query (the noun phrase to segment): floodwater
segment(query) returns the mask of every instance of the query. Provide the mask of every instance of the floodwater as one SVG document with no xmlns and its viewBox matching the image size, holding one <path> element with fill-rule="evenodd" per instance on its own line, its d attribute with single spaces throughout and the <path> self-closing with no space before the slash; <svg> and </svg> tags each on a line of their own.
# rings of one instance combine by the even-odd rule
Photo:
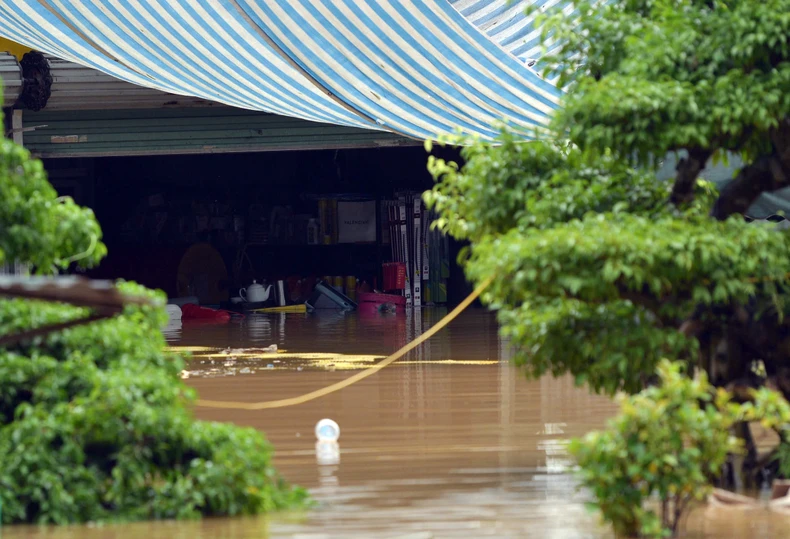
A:
<svg viewBox="0 0 790 539">
<path fill-rule="evenodd" d="M 280 514 L 267 517 L 56 528 L 14 527 L 0 530 L 1 538 L 44 537 L 55 539 L 154 538 L 386 538 L 417 539 L 467 537 L 611 538 L 612 534 L 584 507 L 585 494 L 577 491 L 564 448 L 567 439 L 599 427 L 615 412 L 614 402 L 575 387 L 568 378 L 527 381 L 509 363 L 509 349 L 498 337 L 492 315 L 470 310 L 401 361 L 348 388 L 314 401 L 288 408 L 252 411 L 197 408 L 197 417 L 252 426 L 264 430 L 276 449 L 275 463 L 288 481 L 308 487 L 319 506 L 303 514 Z M 391 353 L 439 320 L 446 312 L 428 308 L 418 317 L 322 313 L 318 315 L 288 314 L 252 316 L 227 325 L 171 326 L 166 333 L 172 346 L 193 351 L 187 382 L 205 399 L 253 402 L 293 397 L 339 381 Z M 790 518 L 765 511 L 700 506 L 685 523 L 684 536 L 699 538 L 738 537 L 790 538 Z M 314 426 L 324 416 L 340 424 L 339 454 L 317 453 Z M 278 353 L 262 351 L 273 343 L 279 347 Z"/>
</svg>

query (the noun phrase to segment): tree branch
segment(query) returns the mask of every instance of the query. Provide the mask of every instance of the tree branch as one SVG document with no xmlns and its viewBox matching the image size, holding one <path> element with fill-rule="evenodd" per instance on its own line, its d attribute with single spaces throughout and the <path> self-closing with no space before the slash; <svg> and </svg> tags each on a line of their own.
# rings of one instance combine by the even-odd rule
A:
<svg viewBox="0 0 790 539">
<path fill-rule="evenodd" d="M 676 207 L 692 201 L 694 197 L 694 189 L 697 178 L 699 174 L 704 168 L 712 153 L 707 150 L 695 148 L 688 150 L 688 156 L 680 160 L 676 167 L 677 175 L 673 187 L 670 200 Z"/>
<path fill-rule="evenodd" d="M 759 196 L 763 193 L 777 190 L 788 185 L 786 178 L 774 178 L 773 170 L 779 162 L 774 156 L 765 155 L 760 157 L 751 164 L 743 167 L 735 178 L 723 188 L 711 211 L 711 216 L 718 220 L 725 220 L 733 214 L 744 214 Z"/>
<path fill-rule="evenodd" d="M 692 497 L 688 495 L 681 497 L 679 493 L 675 498 L 675 505 L 674 520 L 672 524 L 671 531 L 673 538 L 677 535 L 680 522 L 681 518 L 685 512 Z"/>
<path fill-rule="evenodd" d="M 757 158 L 753 163 L 742 168 L 734 180 L 727 185 L 721 192 L 711 211 L 711 216 L 718 220 L 724 220 L 734 214 L 744 214 L 753 203 L 762 193 L 775 191 L 790 186 L 790 119 L 784 119 L 777 128 L 771 131 L 770 138 L 774 150 L 771 154 L 767 154 Z"/>
<path fill-rule="evenodd" d="M 632 290 L 622 285 L 618 285 L 619 296 L 623 299 L 630 301 L 632 304 L 640 306 L 650 311 L 657 316 L 659 316 L 663 302 L 649 293 L 644 293 Z"/>
<path fill-rule="evenodd" d="M 56 324 L 36 328 L 0 337 L 0 347 L 7 347 L 10 345 L 39 336 L 61 331 L 77 326 L 90 323 L 112 317 L 118 313 L 111 311 L 105 311 L 94 314 L 90 316 Z"/>
</svg>

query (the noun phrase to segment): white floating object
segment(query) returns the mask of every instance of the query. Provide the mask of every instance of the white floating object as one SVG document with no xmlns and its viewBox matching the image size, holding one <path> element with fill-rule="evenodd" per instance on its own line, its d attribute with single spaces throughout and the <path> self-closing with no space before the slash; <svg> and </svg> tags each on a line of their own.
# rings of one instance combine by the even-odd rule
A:
<svg viewBox="0 0 790 539">
<path fill-rule="evenodd" d="M 169 303 L 166 307 L 166 312 L 168 316 L 168 320 L 171 321 L 181 320 L 182 316 L 182 311 L 180 307 Z"/>
<path fill-rule="evenodd" d="M 318 465 L 337 465 L 340 461 L 340 452 L 338 443 L 334 441 L 319 440 L 321 441 L 316 442 L 316 457 Z"/>
<path fill-rule="evenodd" d="M 335 442 L 339 439 L 340 433 L 339 425 L 334 420 L 324 418 L 318 422 L 315 428 L 315 432 L 316 436 L 319 441 L 328 441 Z"/>
</svg>

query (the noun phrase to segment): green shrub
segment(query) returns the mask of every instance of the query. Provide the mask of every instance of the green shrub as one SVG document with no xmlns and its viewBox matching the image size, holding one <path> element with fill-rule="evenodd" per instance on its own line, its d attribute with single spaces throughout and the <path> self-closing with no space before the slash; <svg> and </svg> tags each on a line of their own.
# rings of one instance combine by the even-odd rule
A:
<svg viewBox="0 0 790 539">
<path fill-rule="evenodd" d="M 604 520 L 612 525 L 617 535 L 627 537 L 657 537 L 675 535 L 682 515 L 693 502 L 704 500 L 710 492 L 712 481 L 720 474 L 729 454 L 740 451 L 743 445 L 730 433 L 736 422 L 760 422 L 763 426 L 783 433 L 790 422 L 790 405 L 779 393 L 763 388 L 752 392 L 752 401 L 741 404 L 731 402 L 730 394 L 721 388 L 717 390 L 710 385 L 704 372 L 694 380 L 685 375 L 683 363 L 663 360 L 658 365 L 659 384 L 621 399 L 619 414 L 609 422 L 608 428 L 571 441 L 569 450 L 579 464 L 581 484 L 592 492 L 594 501 L 591 505 L 600 511 Z"/>
<path fill-rule="evenodd" d="M 683 374 L 681 364 L 664 360 L 659 365 L 660 385 L 646 389 L 639 393 L 622 399 L 620 414 L 610 421 L 608 429 L 590 433 L 581 439 L 572 441 L 568 448 L 580 466 L 581 483 L 591 491 L 594 498 L 593 506 L 600 510 L 603 519 L 611 524 L 618 535 L 626 537 L 657 537 L 675 534 L 681 515 L 691 502 L 704 499 L 708 495 L 711 478 L 719 473 L 730 452 L 739 447 L 729 432 L 735 418 L 728 412 L 726 394 L 715 395 L 704 374 L 694 381 Z M 658 498 L 658 514 L 648 503 L 652 496 Z"/>
<path fill-rule="evenodd" d="M 102 520 L 175 518 L 251 514 L 305 504 L 306 492 L 284 484 L 271 465 L 271 447 L 262 434 L 252 429 L 194 420 L 189 407 L 194 395 L 179 378 L 183 359 L 166 352 L 161 328 L 166 321 L 163 295 L 131 283 L 120 283 L 120 289 L 130 295 L 148 295 L 153 305 L 126 307 L 121 316 L 46 335 L 0 349 L 0 501 L 3 522 L 69 523 Z M 0 143 L 0 260 L 26 262 L 42 275 L 64 269 L 77 262 L 85 268 L 97 264 L 106 252 L 98 225 L 91 211 L 78 206 L 69 199 L 58 199 L 38 161 L 31 159 L 27 151 L 4 139 Z M 4 335 L 86 316 L 90 310 L 53 303 L 0 299 L 0 334 Z"/>
</svg>

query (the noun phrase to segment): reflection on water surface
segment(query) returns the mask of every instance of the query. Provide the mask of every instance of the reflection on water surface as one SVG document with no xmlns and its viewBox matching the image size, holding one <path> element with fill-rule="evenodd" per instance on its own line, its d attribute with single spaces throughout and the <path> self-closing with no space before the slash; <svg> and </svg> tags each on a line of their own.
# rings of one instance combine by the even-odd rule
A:
<svg viewBox="0 0 790 539">
<path fill-rule="evenodd" d="M 567 439 L 601 426 L 616 408 L 609 399 L 590 395 L 565 378 L 527 381 L 508 363 L 508 348 L 498 339 L 494 317 L 480 310 L 466 313 L 402 361 L 345 390 L 296 407 L 258 411 L 196 409 L 199 418 L 249 425 L 264 430 L 277 449 L 276 464 L 288 480 L 308 487 L 320 506 L 307 514 L 241 519 L 208 519 L 197 522 L 143 523 L 117 526 L 52 528 L 15 527 L 2 529 L 2 539 L 27 537 L 76 538 L 229 538 L 289 537 L 305 539 L 338 538 L 540 537 L 545 538 L 596 538 L 612 536 L 584 509 L 584 496 L 576 490 L 564 448 Z M 287 314 L 253 316 L 223 326 L 175 324 L 166 330 L 171 346 L 187 349 L 193 354 L 187 381 L 205 399 L 255 402 L 293 397 L 333 383 L 391 353 L 439 320 L 445 312 L 426 308 L 421 317 L 387 316 L 362 317 L 355 314 Z M 730 509 L 698 508 L 687 521 L 687 537 L 790 537 L 790 518 L 759 511 L 748 512 Z M 330 417 L 340 424 L 339 461 L 333 464 L 318 464 L 314 426 L 322 417 Z M 278 352 L 264 349 L 276 343 Z"/>
</svg>

